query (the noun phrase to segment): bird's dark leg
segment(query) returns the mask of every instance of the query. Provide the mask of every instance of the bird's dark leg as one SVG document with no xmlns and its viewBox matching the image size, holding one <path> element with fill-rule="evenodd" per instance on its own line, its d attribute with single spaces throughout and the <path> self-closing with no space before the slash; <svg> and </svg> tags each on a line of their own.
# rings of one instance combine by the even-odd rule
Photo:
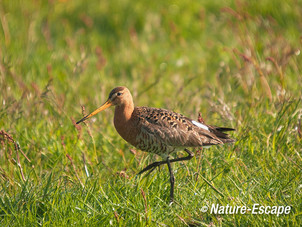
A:
<svg viewBox="0 0 302 227">
<path fill-rule="evenodd" d="M 145 172 L 146 171 L 150 170 L 147 175 L 149 174 L 157 167 L 164 164 L 167 164 L 167 160 L 163 161 L 155 162 L 149 165 L 139 172 L 138 175 L 139 175 Z M 171 163 L 181 161 L 189 160 L 193 158 L 194 157 L 194 153 L 190 151 L 187 149 L 184 150 L 187 152 L 188 156 L 174 159 L 168 161 Z"/>
<path fill-rule="evenodd" d="M 168 167 L 170 175 L 170 182 L 171 186 L 170 191 L 170 202 L 173 202 L 174 200 L 174 184 L 175 180 L 171 165 L 172 162 L 175 162 L 189 160 L 193 158 L 195 154 L 187 149 L 184 150 L 187 152 L 188 156 L 179 158 L 177 158 L 170 160 L 168 157 L 167 160 L 155 162 L 149 165 L 139 172 L 138 175 L 139 175 L 147 171 L 149 171 L 147 174 L 147 175 L 151 173 L 151 172 L 155 170 L 155 168 L 161 165 L 166 164 L 168 165 Z"/>
<path fill-rule="evenodd" d="M 159 166 L 168 163 L 165 161 L 158 161 L 160 162 L 155 162 L 149 165 L 139 172 L 138 175 L 139 175 L 145 172 L 146 171 L 150 170 L 147 175 L 148 175 L 155 170 L 155 168 Z"/>
<path fill-rule="evenodd" d="M 173 162 L 183 161 L 192 159 L 194 157 L 194 153 L 187 149 L 183 149 L 187 152 L 188 156 L 180 158 L 178 158 L 170 160 L 171 164 Z"/>
<path fill-rule="evenodd" d="M 171 186 L 170 191 L 170 202 L 172 203 L 174 200 L 174 187 L 175 179 L 172 169 L 169 158 L 168 157 L 166 161 L 168 166 L 170 177 L 170 182 Z"/>
</svg>

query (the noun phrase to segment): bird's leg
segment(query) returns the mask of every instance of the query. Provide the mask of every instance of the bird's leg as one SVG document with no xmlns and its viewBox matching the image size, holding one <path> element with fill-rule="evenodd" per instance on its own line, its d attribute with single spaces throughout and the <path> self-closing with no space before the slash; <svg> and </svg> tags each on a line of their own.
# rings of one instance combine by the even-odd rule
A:
<svg viewBox="0 0 302 227">
<path fill-rule="evenodd" d="M 148 175 L 155 170 L 155 168 L 163 164 L 165 164 L 168 162 L 164 161 L 158 161 L 160 162 L 155 162 L 149 165 L 139 172 L 138 175 L 139 175 L 145 172 L 146 171 L 150 170 L 147 175 Z"/>
<path fill-rule="evenodd" d="M 187 152 L 188 156 L 174 159 L 168 161 L 170 161 L 170 163 L 175 162 L 189 160 L 193 158 L 194 157 L 194 153 L 187 149 L 183 149 Z"/>
<path fill-rule="evenodd" d="M 168 157 L 167 160 L 155 162 L 149 165 L 139 172 L 138 175 L 139 175 L 147 171 L 150 171 L 146 174 L 149 175 L 153 170 L 154 172 L 155 168 L 161 166 L 159 165 L 167 164 L 168 166 L 169 171 L 170 175 L 170 182 L 171 186 L 170 191 L 170 202 L 173 202 L 174 200 L 174 184 L 175 180 L 173 172 L 171 167 L 171 163 L 174 162 L 189 160 L 193 158 L 194 157 L 194 153 L 187 149 L 184 150 L 187 152 L 188 156 L 179 158 L 177 158 L 170 160 Z"/>
<path fill-rule="evenodd" d="M 138 175 L 139 175 L 145 172 L 146 171 L 150 170 L 147 175 L 148 175 L 155 170 L 155 168 L 161 165 L 166 164 L 167 164 L 167 161 L 166 160 L 164 161 L 155 162 L 149 165 L 139 172 Z M 189 160 L 193 158 L 194 157 L 194 153 L 187 149 L 184 150 L 187 152 L 188 156 L 174 159 L 168 161 L 171 163 L 181 161 Z"/>
<path fill-rule="evenodd" d="M 169 158 L 168 157 L 166 161 L 168 166 L 170 177 L 170 182 L 171 186 L 170 191 L 170 202 L 171 204 L 174 200 L 174 187 L 175 179 L 171 165 Z"/>
</svg>

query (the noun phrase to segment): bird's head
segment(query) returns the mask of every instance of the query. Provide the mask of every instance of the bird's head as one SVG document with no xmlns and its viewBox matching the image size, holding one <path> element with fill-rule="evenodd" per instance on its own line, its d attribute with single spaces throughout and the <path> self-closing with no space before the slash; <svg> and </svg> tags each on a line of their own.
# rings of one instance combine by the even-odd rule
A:
<svg viewBox="0 0 302 227">
<path fill-rule="evenodd" d="M 132 103 L 132 97 L 130 92 L 126 87 L 122 86 L 114 88 L 112 91 L 111 91 L 107 100 L 103 105 L 91 113 L 87 115 L 76 123 L 77 124 L 78 124 L 88 119 L 98 113 L 106 109 L 111 106 L 119 106 L 124 105 L 130 100 Z"/>
<path fill-rule="evenodd" d="M 132 102 L 132 97 L 130 92 L 127 87 L 122 86 L 121 87 L 117 87 L 112 90 L 109 95 L 107 102 L 109 101 L 112 104 L 110 105 L 116 106 L 123 105 L 129 101 L 130 99 Z"/>
</svg>

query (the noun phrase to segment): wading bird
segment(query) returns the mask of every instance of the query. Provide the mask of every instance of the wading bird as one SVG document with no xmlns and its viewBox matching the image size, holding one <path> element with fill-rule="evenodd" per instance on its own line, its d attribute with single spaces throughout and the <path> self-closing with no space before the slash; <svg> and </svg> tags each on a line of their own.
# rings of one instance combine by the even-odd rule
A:
<svg viewBox="0 0 302 227">
<path fill-rule="evenodd" d="M 167 164 L 170 175 L 170 201 L 173 202 L 174 198 L 174 178 L 171 163 L 180 161 L 189 160 L 194 157 L 194 153 L 185 147 L 199 147 L 215 145 L 234 142 L 224 131 L 232 131 L 235 129 L 207 125 L 188 118 L 180 114 L 168 110 L 148 107 L 135 107 L 133 101 L 130 91 L 125 87 L 116 87 L 110 92 L 108 100 L 100 107 L 77 122 L 78 124 L 111 106 L 115 106 L 114 121 L 114 126 L 121 137 L 135 147 L 143 151 L 154 153 L 162 157 L 163 161 L 153 162 L 138 173 L 141 174 L 147 171 L 151 172 L 160 165 Z M 170 159 L 170 154 L 183 148 L 188 155 L 180 158 Z"/>
</svg>

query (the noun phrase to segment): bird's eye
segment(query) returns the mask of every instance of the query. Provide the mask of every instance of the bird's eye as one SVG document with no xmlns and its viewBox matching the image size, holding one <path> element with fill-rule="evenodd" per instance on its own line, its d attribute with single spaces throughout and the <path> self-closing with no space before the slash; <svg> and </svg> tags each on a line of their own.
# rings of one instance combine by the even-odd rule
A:
<svg viewBox="0 0 302 227">
<path fill-rule="evenodd" d="M 117 96 L 121 96 L 122 94 L 123 93 L 119 92 L 118 91 Z"/>
</svg>

